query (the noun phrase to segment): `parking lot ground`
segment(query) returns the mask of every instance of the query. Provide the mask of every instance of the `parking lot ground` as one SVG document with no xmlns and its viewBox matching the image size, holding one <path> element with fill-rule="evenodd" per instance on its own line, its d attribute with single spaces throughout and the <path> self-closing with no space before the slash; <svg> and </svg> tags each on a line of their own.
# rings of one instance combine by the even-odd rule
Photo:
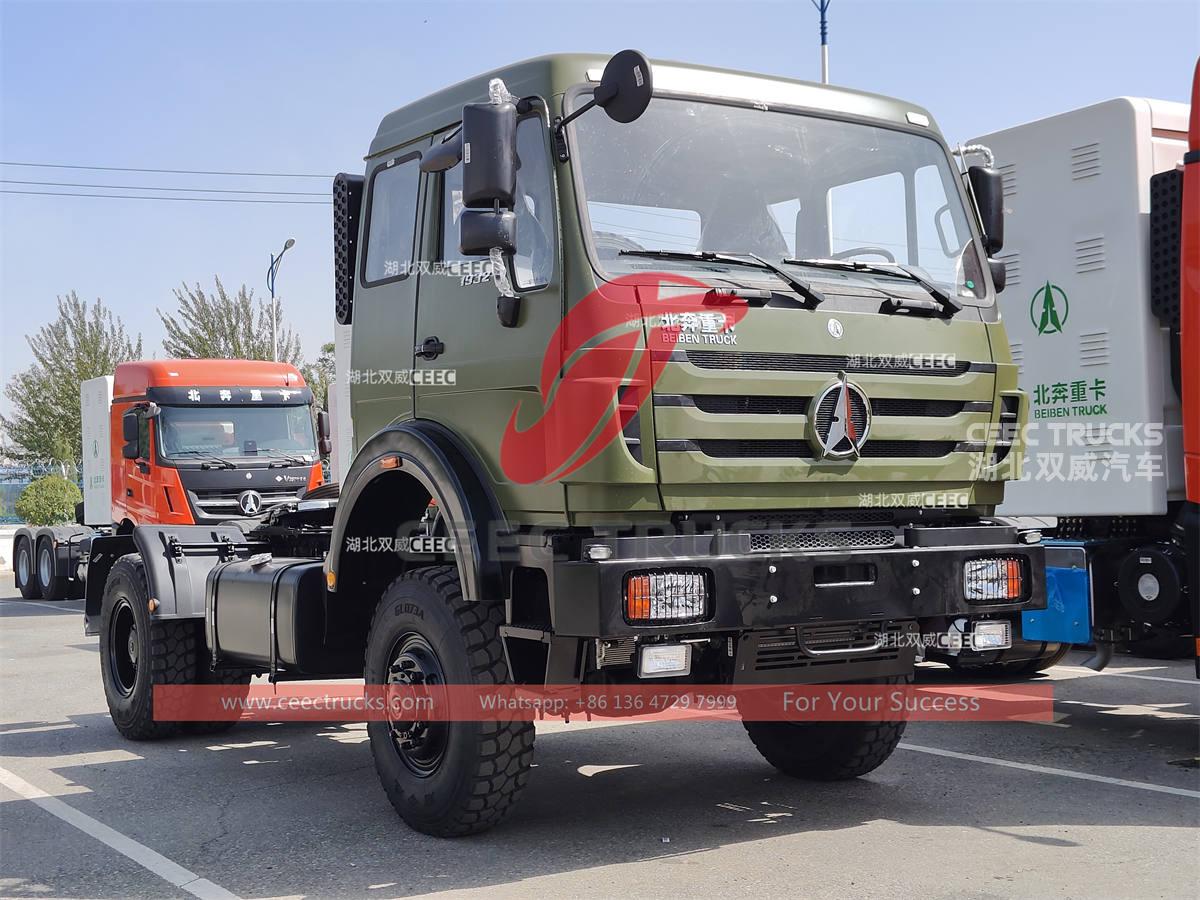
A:
<svg viewBox="0 0 1200 900">
<path fill-rule="evenodd" d="M 19 601 L 7 574 L 0 581 L 0 895 L 20 897 L 389 897 L 428 894 L 499 897 L 632 897 L 750 895 L 761 897 L 1194 897 L 1200 878 L 1200 690 L 1190 664 L 1120 657 L 1101 675 L 1080 668 L 1081 652 L 1047 674 L 1055 689 L 1056 721 L 1041 723 L 911 723 L 901 748 L 879 770 L 853 782 L 814 785 L 780 776 L 757 755 L 740 725 L 732 722 L 582 723 L 539 725 L 533 775 L 518 808 L 500 828 L 473 838 L 447 842 L 411 832 L 395 815 L 379 787 L 362 725 L 246 724 L 217 737 L 182 737 L 155 743 L 130 743 L 118 736 L 108 718 L 99 675 L 96 639 L 82 635 L 80 604 Z M 956 681 L 946 669 L 928 666 L 920 675 L 924 681 Z"/>
</svg>

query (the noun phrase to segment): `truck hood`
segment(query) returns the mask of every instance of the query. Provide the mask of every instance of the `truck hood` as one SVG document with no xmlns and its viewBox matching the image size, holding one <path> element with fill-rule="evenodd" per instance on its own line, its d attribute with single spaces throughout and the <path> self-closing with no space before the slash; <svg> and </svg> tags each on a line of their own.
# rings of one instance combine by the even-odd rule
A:
<svg viewBox="0 0 1200 900">
<path fill-rule="evenodd" d="M 672 298 L 688 291 L 661 281 L 636 287 L 652 369 L 651 388 L 638 413 L 642 463 L 655 468 L 664 507 L 669 510 L 830 506 L 908 507 L 973 505 L 986 443 L 980 438 L 993 418 L 997 369 L 979 310 L 968 306 L 951 319 L 877 312 L 884 295 L 869 285 L 860 292 L 827 293 L 825 302 L 811 310 L 793 302 L 690 313 L 671 311 Z M 925 296 L 920 290 L 898 285 L 894 295 Z"/>
</svg>

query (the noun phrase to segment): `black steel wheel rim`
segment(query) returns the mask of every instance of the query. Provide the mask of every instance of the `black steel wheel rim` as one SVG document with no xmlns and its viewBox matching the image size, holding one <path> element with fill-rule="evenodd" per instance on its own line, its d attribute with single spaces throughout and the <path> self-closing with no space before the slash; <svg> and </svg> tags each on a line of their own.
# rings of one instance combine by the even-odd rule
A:
<svg viewBox="0 0 1200 900">
<path fill-rule="evenodd" d="M 415 775 L 423 778 L 431 776 L 438 770 L 445 755 L 449 731 L 447 722 L 424 722 L 417 718 L 413 703 L 420 700 L 424 687 L 440 686 L 446 683 L 440 659 L 428 641 L 420 634 L 408 631 L 397 639 L 388 658 L 387 685 L 414 689 L 388 694 L 388 722 L 392 743 L 402 762 Z"/>
<path fill-rule="evenodd" d="M 138 631 L 132 608 L 127 598 L 121 598 L 114 607 L 109 628 L 109 644 L 108 651 L 112 683 L 121 695 L 127 697 L 133 693 L 137 677 L 139 650 Z"/>
</svg>

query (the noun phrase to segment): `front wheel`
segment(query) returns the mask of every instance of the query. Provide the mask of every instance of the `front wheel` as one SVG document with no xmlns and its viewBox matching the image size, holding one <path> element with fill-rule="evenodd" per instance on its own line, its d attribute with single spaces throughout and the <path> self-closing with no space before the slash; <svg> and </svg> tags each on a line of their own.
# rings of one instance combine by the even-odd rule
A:
<svg viewBox="0 0 1200 900">
<path fill-rule="evenodd" d="M 526 783 L 532 760 L 534 728 L 530 721 L 424 722 L 413 719 L 409 716 L 367 724 L 378 775 L 391 803 L 410 828 L 429 834 L 446 837 L 473 834 L 494 826 L 506 816 Z M 463 599 L 455 566 L 435 566 L 408 572 L 389 585 L 375 612 L 367 646 L 364 673 L 367 685 L 497 685 L 507 682 L 508 674 L 499 629 L 503 616 L 501 603 Z"/>
<path fill-rule="evenodd" d="M 889 758 L 899 744 L 907 723 L 902 720 L 877 722 L 743 722 L 753 744 L 768 762 L 785 775 L 808 780 L 829 781 L 853 779 L 873 771 Z M 873 680 L 865 683 L 887 683 L 906 684 L 911 678 Z"/>
<path fill-rule="evenodd" d="M 159 620 L 152 618 L 148 606 L 148 591 L 143 562 L 136 553 L 120 557 L 109 572 L 102 600 L 99 650 L 104 690 L 113 723 L 122 735 L 133 740 L 145 740 L 168 736 L 177 730 L 176 723 L 155 718 L 152 689 L 158 684 L 188 684 L 194 681 L 197 663 L 195 622 L 191 620 Z"/>
</svg>

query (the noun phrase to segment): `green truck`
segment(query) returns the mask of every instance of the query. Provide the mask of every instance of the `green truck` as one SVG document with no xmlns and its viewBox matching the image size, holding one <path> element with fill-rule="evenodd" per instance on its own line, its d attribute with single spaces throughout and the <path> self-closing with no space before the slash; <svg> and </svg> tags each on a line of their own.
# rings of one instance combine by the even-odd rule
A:
<svg viewBox="0 0 1200 900">
<path fill-rule="evenodd" d="M 260 525 L 142 527 L 94 543 L 87 586 L 88 629 L 100 636 L 105 685 L 116 726 L 131 738 L 160 737 L 178 727 L 153 701 L 156 684 L 245 684 L 258 672 L 279 681 L 362 676 L 368 685 L 589 686 L 908 683 L 918 658 L 944 652 L 984 658 L 1011 651 L 1014 617 L 1046 605 L 1041 537 L 991 518 L 1007 481 L 1019 477 L 1026 406 L 994 299 L 1004 280 L 999 176 L 983 166 L 961 171 L 928 112 L 909 103 L 849 90 L 691 65 L 654 63 L 629 50 L 614 57 L 554 55 L 514 64 L 435 93 L 385 116 L 367 154 L 364 175 L 338 175 L 334 185 L 336 317 L 352 331 L 348 381 L 356 453 L 340 488 L 273 509 Z M 411 827 L 440 836 L 479 832 L 503 819 L 529 777 L 534 736 L 531 715 L 485 721 L 420 721 L 411 716 L 368 723 L 373 756 L 388 797 Z M 818 779 L 852 778 L 878 767 L 898 745 L 904 722 L 794 722 L 747 721 L 752 742 L 783 773 Z M 110 638 L 113 608 L 135 610 L 134 637 Z"/>
</svg>

